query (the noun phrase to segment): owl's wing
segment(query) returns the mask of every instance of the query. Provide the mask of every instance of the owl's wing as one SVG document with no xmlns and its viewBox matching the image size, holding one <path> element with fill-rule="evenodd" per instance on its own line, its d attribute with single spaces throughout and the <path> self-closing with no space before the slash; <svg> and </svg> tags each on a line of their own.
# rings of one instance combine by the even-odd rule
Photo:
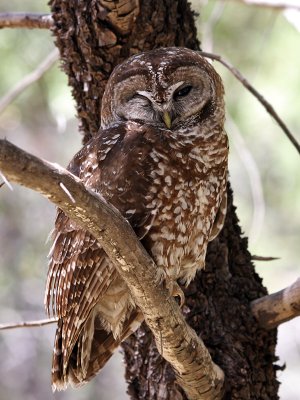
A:
<svg viewBox="0 0 300 400">
<path fill-rule="evenodd" d="M 106 254 L 92 235 L 88 232 L 76 227 L 72 227 L 72 221 L 59 209 L 54 230 L 55 239 L 49 255 L 50 259 L 46 289 L 46 296 L 45 301 L 48 314 L 52 314 L 58 317 L 63 317 L 81 301 L 84 292 L 97 275 L 102 274 L 96 281 L 98 286 L 94 292 L 100 295 L 105 292 L 114 277 L 114 268 L 108 263 Z M 92 298 L 89 299 L 92 303 Z"/>
<path fill-rule="evenodd" d="M 64 320 L 61 326 L 62 333 L 61 338 L 62 342 L 61 347 L 63 354 L 64 370 L 66 368 L 71 352 L 90 313 L 93 308 L 105 293 L 110 284 L 115 280 L 117 272 L 114 267 L 110 262 L 106 254 L 91 234 L 81 229 L 69 231 L 65 231 L 64 221 L 67 217 L 59 210 L 56 222 L 56 229 L 57 235 L 52 252 L 49 267 L 47 286 L 47 309 L 52 305 L 53 314 Z M 71 225 L 72 221 L 68 220 L 67 224 Z M 62 231 L 58 231 L 61 227 Z"/>
<path fill-rule="evenodd" d="M 106 200 L 112 204 L 129 220 L 139 237 L 143 237 L 150 228 L 155 214 L 155 208 L 148 191 L 151 180 L 150 169 L 153 161 L 150 155 L 156 132 L 140 127 L 136 124 L 128 123 L 101 132 L 79 151 L 70 164 L 68 169 L 74 174 L 80 177 L 87 187 L 101 194 Z M 62 339 L 62 348 L 67 352 L 64 356 L 65 364 L 84 324 L 93 308 L 99 301 L 116 277 L 117 272 L 98 242 L 89 232 L 83 230 L 60 210 L 58 210 L 53 236 L 54 242 L 51 250 L 45 300 L 46 308 L 49 314 L 52 309 L 53 314 L 64 319 Z M 148 204 L 145 204 L 145 199 L 148 195 Z"/>
<path fill-rule="evenodd" d="M 154 176 L 152 172 L 155 167 L 152 156 L 153 148 L 156 141 L 162 142 L 162 133 L 160 130 L 150 126 L 143 126 L 130 122 L 124 126 L 125 132 L 117 140 L 111 150 L 101 164 L 101 187 L 100 191 L 102 196 L 110 203 L 115 206 L 130 223 L 139 239 L 142 239 L 150 229 L 156 214 L 156 209 L 157 205 L 154 201 L 154 193 L 149 190 L 153 183 Z"/>
<path fill-rule="evenodd" d="M 79 302 L 83 300 L 82 296 L 87 287 L 87 282 L 93 279 L 97 273 L 100 274 L 103 282 L 102 292 L 105 292 L 105 288 L 109 285 L 113 268 L 109 266 L 106 260 L 106 255 L 95 239 L 90 233 L 85 231 L 77 224 L 64 214 L 62 210 L 58 209 L 54 230 L 52 234 L 54 241 L 49 256 L 50 260 L 49 265 L 46 287 L 45 300 L 46 310 L 50 316 L 51 310 L 53 315 L 60 318 L 65 316 L 73 310 Z M 101 149 L 104 154 L 104 146 L 101 147 L 102 140 L 97 141 L 92 138 L 75 156 L 69 165 L 68 168 L 73 174 L 81 178 L 85 185 L 95 191 L 99 191 L 99 173 L 100 163 L 97 158 L 97 152 Z M 89 304 L 93 305 L 96 300 L 90 299 Z M 109 152 L 111 147 L 107 146 Z M 102 291 L 98 291 L 100 296 Z M 84 301 L 88 301 L 85 297 Z"/>
</svg>

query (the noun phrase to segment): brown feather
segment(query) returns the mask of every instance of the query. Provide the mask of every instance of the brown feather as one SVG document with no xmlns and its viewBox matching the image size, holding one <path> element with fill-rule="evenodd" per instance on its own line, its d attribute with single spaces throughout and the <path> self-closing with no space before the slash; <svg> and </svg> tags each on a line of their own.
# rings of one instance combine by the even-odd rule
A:
<svg viewBox="0 0 300 400">
<path fill-rule="evenodd" d="M 207 244 L 220 232 L 225 218 L 228 144 L 224 126 L 224 111 L 223 88 L 220 78 L 211 66 L 199 54 L 187 49 L 160 49 L 134 56 L 115 69 L 106 87 L 102 103 L 102 125 L 98 135 L 94 137 L 75 155 L 68 168 L 72 173 L 80 178 L 87 187 L 99 194 L 126 218 L 168 282 L 170 288 L 176 287 L 176 281 L 180 279 L 188 284 L 195 275 L 196 271 L 204 266 Z M 105 364 L 119 344 L 139 326 L 143 318 L 125 284 L 99 244 L 91 234 L 83 230 L 58 209 L 53 235 L 54 243 L 51 250 L 45 298 L 46 311 L 59 317 L 54 346 L 52 376 L 53 387 L 60 390 L 68 385 L 79 386 L 90 380 Z M 163 116 L 167 109 L 172 129 L 166 129 Z M 187 85 L 191 87 L 182 98 L 178 94 L 178 90 Z"/>
</svg>

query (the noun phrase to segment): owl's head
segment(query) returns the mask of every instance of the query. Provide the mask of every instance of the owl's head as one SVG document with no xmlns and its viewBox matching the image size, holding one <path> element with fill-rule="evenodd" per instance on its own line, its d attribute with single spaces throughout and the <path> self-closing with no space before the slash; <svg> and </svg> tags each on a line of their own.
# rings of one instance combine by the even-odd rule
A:
<svg viewBox="0 0 300 400">
<path fill-rule="evenodd" d="M 135 121 L 173 130 L 189 127 L 201 123 L 205 125 L 223 126 L 224 116 L 223 86 L 219 76 L 211 65 L 198 53 L 185 48 L 161 48 L 133 56 L 115 68 L 108 82 L 103 96 L 102 107 L 101 126 L 105 128 L 115 123 L 123 121 Z"/>
</svg>

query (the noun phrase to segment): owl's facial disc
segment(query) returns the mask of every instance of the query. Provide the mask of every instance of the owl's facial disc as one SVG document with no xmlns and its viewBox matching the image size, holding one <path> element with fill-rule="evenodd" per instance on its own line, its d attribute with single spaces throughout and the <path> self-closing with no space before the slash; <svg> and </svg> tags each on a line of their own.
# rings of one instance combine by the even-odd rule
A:
<svg viewBox="0 0 300 400">
<path fill-rule="evenodd" d="M 209 65 L 203 60 L 203 65 L 199 61 L 191 63 L 187 61 L 174 58 L 169 62 L 164 59 L 157 63 L 151 61 L 143 62 L 133 58 L 133 65 L 125 63 L 118 68 L 107 85 L 102 105 L 102 126 L 108 126 L 112 123 L 123 121 L 133 121 L 173 130 L 191 127 L 209 118 L 214 119 L 217 98 L 214 79 L 209 72 Z M 219 120 L 224 121 L 221 114 Z"/>
<path fill-rule="evenodd" d="M 204 124 L 209 128 L 211 124 L 223 126 L 224 120 L 224 91 L 220 78 L 211 65 L 202 57 L 198 53 L 191 50 L 180 48 L 162 48 L 132 56 L 123 63 L 116 67 L 108 81 L 102 100 L 101 117 L 101 126 L 105 128 L 113 124 L 125 121 L 134 121 L 163 128 L 167 127 L 173 131 L 191 128 L 196 125 Z"/>
</svg>

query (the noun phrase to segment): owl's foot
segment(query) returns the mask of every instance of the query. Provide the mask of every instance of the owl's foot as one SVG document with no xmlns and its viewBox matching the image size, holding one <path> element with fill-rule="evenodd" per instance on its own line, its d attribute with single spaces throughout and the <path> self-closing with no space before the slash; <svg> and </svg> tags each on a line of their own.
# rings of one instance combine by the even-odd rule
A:
<svg viewBox="0 0 300 400">
<path fill-rule="evenodd" d="M 185 302 L 185 297 L 184 293 L 180 287 L 177 282 L 168 277 L 166 277 L 165 282 L 166 287 L 168 290 L 171 296 L 175 297 L 179 297 L 179 305 L 181 309 Z"/>
</svg>

